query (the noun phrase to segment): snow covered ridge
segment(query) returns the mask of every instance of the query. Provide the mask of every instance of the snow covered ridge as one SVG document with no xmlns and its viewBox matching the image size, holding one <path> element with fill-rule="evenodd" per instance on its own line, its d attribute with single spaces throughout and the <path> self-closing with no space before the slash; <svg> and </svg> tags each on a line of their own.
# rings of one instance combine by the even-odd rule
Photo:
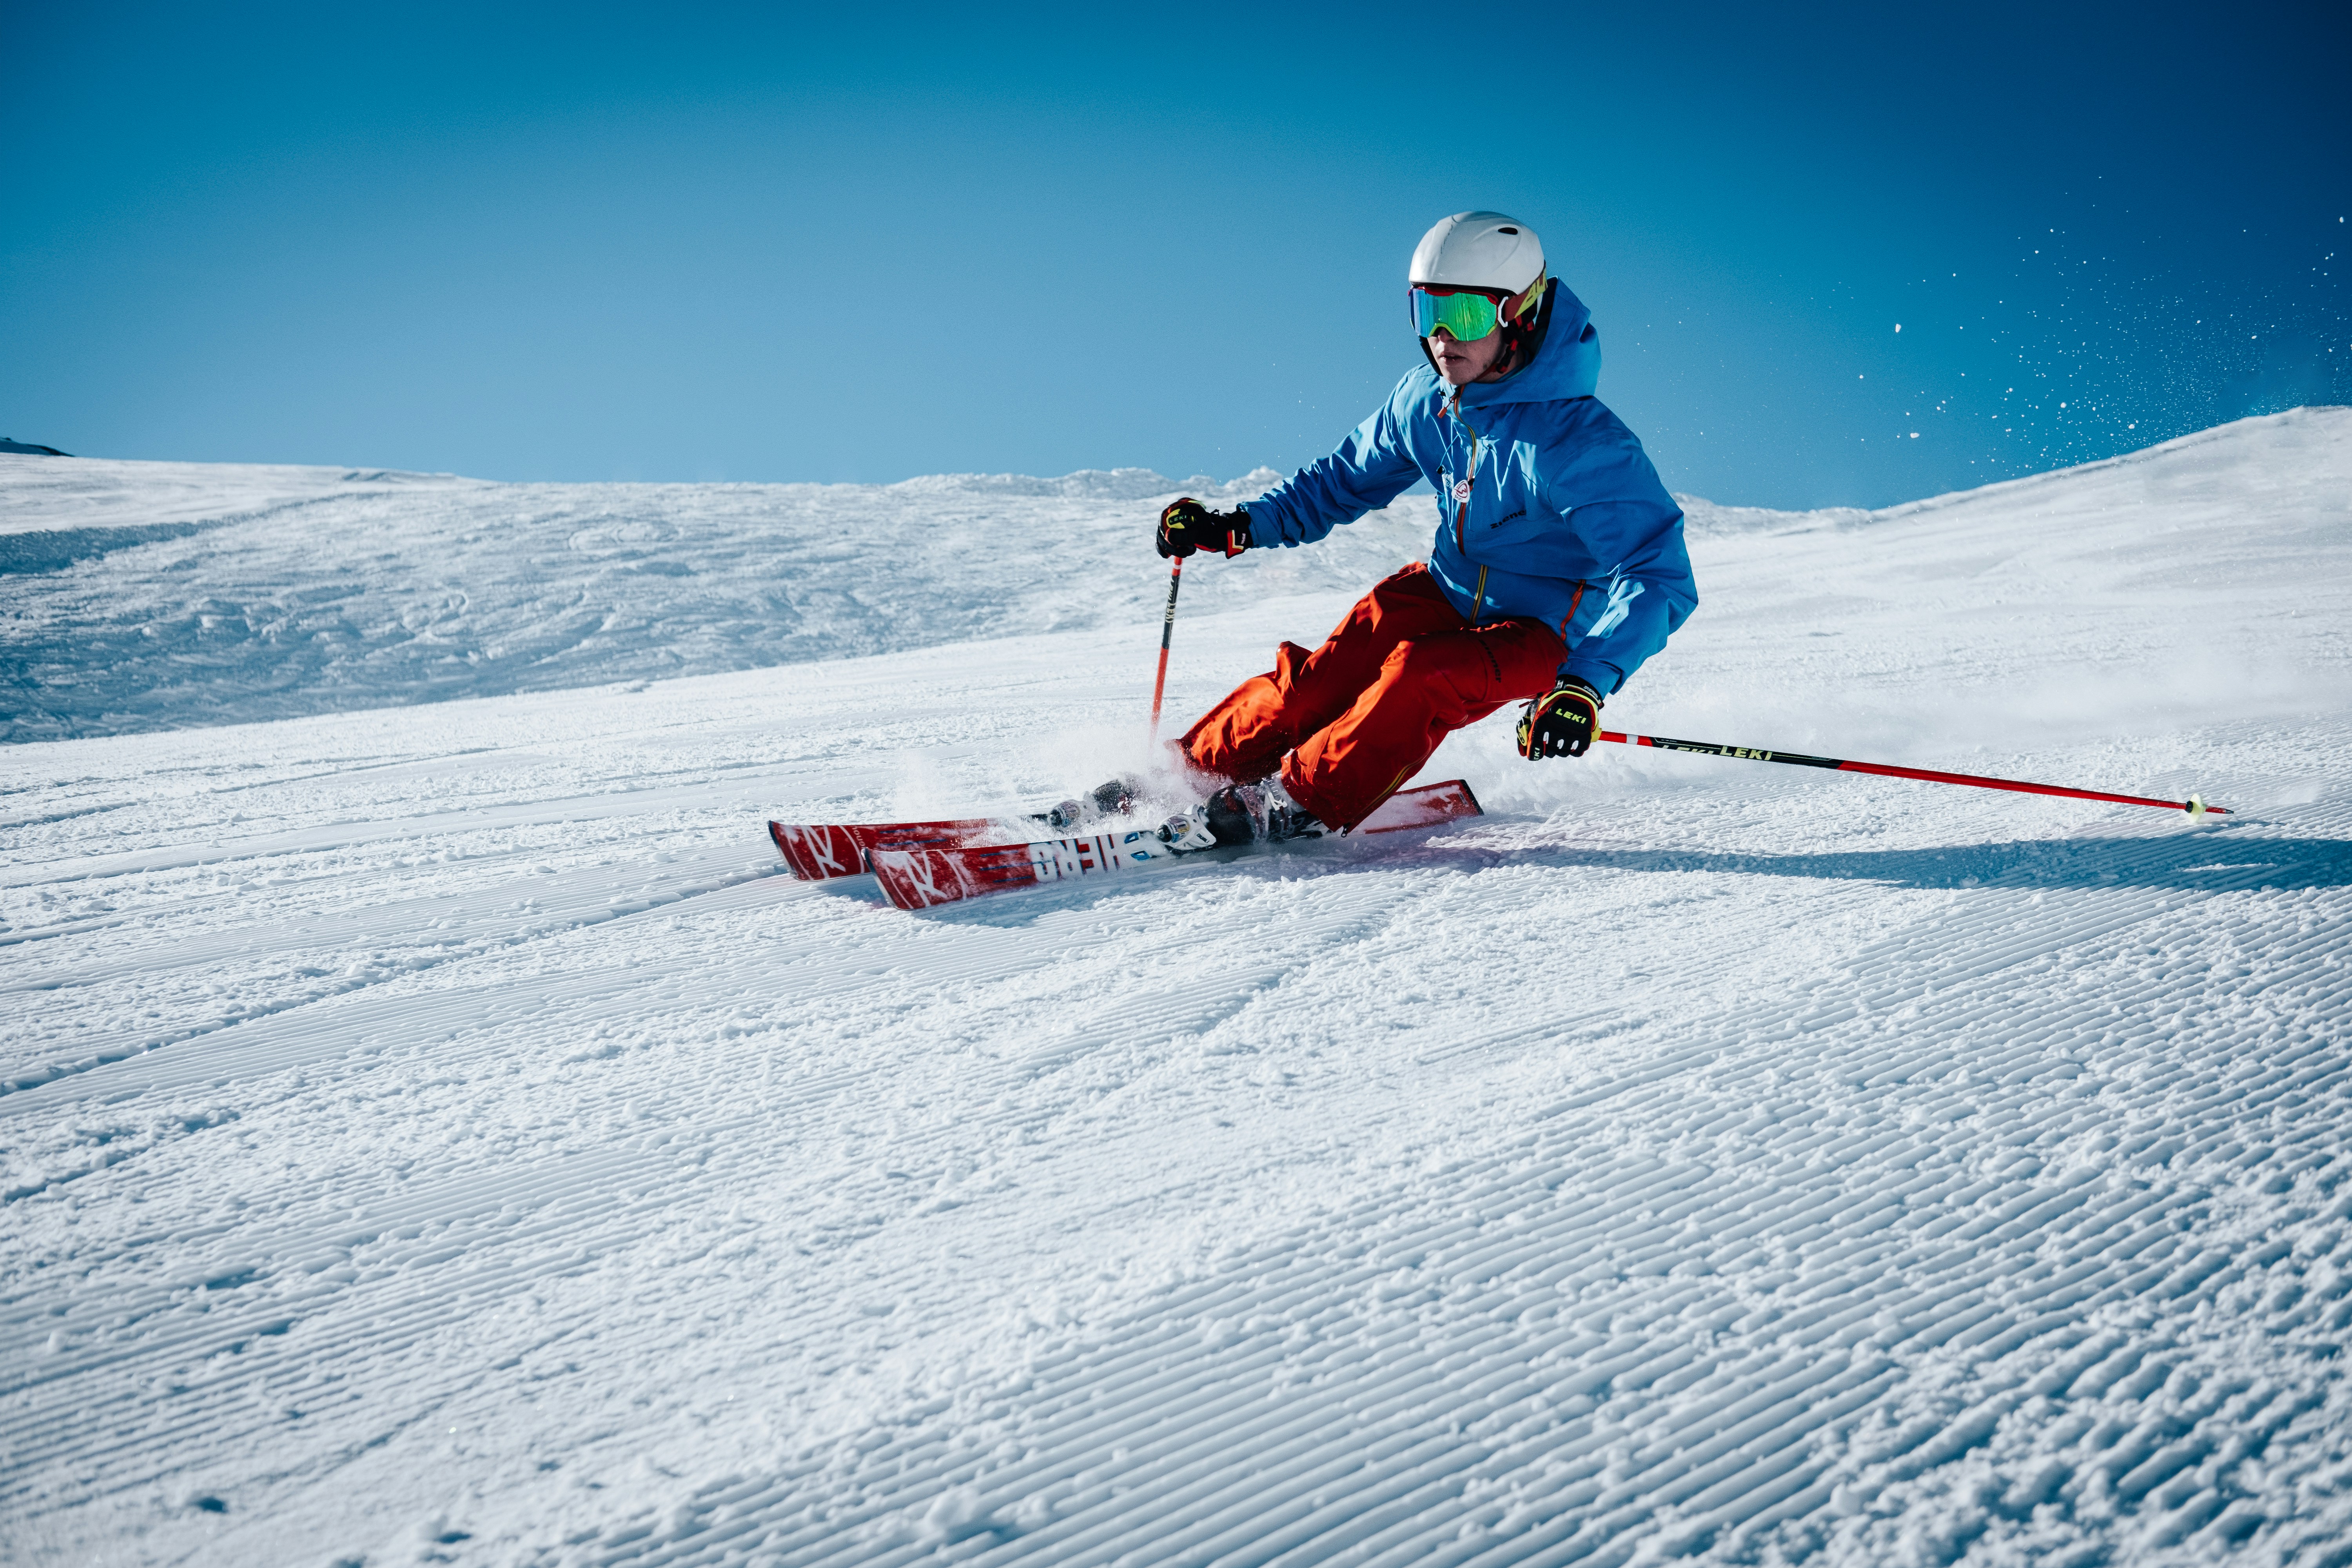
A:
<svg viewBox="0 0 2352 1568">
<path fill-rule="evenodd" d="M 180 574 L 371 626 L 445 550 L 468 602 L 339 664 L 352 695 L 557 575 L 692 631 L 768 559 L 826 583 L 828 626 L 900 629 L 874 605 L 944 606 L 1000 557 L 1019 613 L 1068 624 L 751 670 L 0 748 L 0 1547 L 9 1563 L 783 1565 L 1816 1563 L 1824 1568 L 2333 1563 L 2352 1523 L 2352 535 L 2342 413 L 2310 410 L 2076 473 L 1868 518 L 1700 516 L 1701 613 L 1608 711 L 1630 728 L 2221 800 L 2242 814 L 2193 831 L 2170 815 L 1605 747 L 1578 763 L 1518 761 L 1502 716 L 1448 738 L 1427 776 L 1468 778 L 1490 815 L 1428 836 L 1331 841 L 909 917 L 859 882 L 790 881 L 759 824 L 1012 810 L 1138 760 L 1166 574 L 1135 532 L 1150 506 L 951 481 L 730 505 L 723 487 L 501 487 L 431 478 L 248 479 L 215 512 L 108 499 L 52 529 L 211 527 L 8 581 L 85 596 L 10 600 L 89 621 Z M 1333 542 L 1188 572 L 1168 698 L 1181 718 L 1325 626 L 1428 521 L 1411 509 Z M 927 546 L 941 518 L 1056 528 L 1087 568 L 1066 579 L 1020 551 Z M 184 686 L 233 712 L 273 669 L 226 641 L 174 644 Z"/>
<path fill-rule="evenodd" d="M 940 476 L 887 486 L 499 484 L 440 476 L 335 469 L 0 458 L 0 648 L 12 670 L 0 738 L 24 740 L 138 731 L 750 668 L 1098 624 L 1103 618 L 1144 615 L 1158 590 L 1147 536 L 1151 515 L 1181 489 L 1227 502 L 1260 492 L 1271 473 L 1182 485 L 1135 468 L 1039 480 L 1017 476 Z M 1290 593 L 1334 585 L 1410 552 L 1415 507 L 1406 502 L 1394 527 L 1373 526 L 1338 551 L 1289 562 L 1270 579 Z M 1214 605 L 1231 584 L 1197 587 L 1194 601 Z"/>
<path fill-rule="evenodd" d="M 0 652 L 10 668 L 0 739 L 21 741 L 137 731 L 706 674 L 1156 618 L 1162 581 L 1145 538 L 1150 514 L 1180 490 L 1230 504 L 1257 493 L 1275 477 L 1265 469 L 1223 484 L 1126 469 L 1061 477 L 945 475 L 886 486 L 518 484 L 362 470 L 0 457 Z M 2054 504 L 2123 548 L 2144 528 L 2127 509 L 2151 494 L 2206 488 L 2219 497 L 2257 471 L 2270 500 L 2324 500 L 2352 463 L 2352 413 L 2313 408 L 2240 423 L 2102 464 L 1875 512 L 1781 513 L 1685 498 L 1695 541 L 1992 517 Z M 1309 550 L 1269 552 L 1189 577 L 1187 613 L 1221 610 L 1257 598 L 1357 589 L 1422 551 L 1433 518 L 1426 497 L 1411 497 Z M 2261 526 L 2216 513 L 2215 527 Z"/>
<path fill-rule="evenodd" d="M 1274 469 L 1262 467 L 1236 479 L 1223 482 L 1204 475 L 1176 482 L 1150 469 L 1082 470 L 1054 479 L 1017 475 L 955 474 L 920 477 L 881 488 L 887 491 L 913 497 L 970 494 L 1164 503 L 1178 493 L 1228 506 L 1261 495 L 1282 477 Z"/>
</svg>

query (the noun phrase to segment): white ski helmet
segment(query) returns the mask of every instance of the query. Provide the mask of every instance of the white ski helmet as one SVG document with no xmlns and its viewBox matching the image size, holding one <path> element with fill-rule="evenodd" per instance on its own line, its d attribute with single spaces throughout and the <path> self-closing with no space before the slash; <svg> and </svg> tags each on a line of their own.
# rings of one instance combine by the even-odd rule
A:
<svg viewBox="0 0 2352 1568">
<path fill-rule="evenodd" d="M 1532 230 L 1507 215 L 1489 211 L 1469 211 L 1445 217 L 1430 229 L 1420 241 L 1412 258 L 1409 283 L 1443 285 L 1522 293 L 1545 275 L 1546 266 L 1542 244 Z"/>
</svg>

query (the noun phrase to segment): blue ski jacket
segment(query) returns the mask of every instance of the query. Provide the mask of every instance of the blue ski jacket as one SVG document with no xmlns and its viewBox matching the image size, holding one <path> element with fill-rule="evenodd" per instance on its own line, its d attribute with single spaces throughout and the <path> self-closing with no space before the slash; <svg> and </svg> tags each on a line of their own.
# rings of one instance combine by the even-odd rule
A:
<svg viewBox="0 0 2352 1568">
<path fill-rule="evenodd" d="M 1570 650 L 1559 670 L 1611 695 L 1664 643 L 1697 605 L 1696 588 L 1684 541 L 1684 518 L 1633 433 L 1594 396 L 1601 354 L 1587 307 L 1555 279 L 1533 363 L 1500 382 L 1450 388 L 1427 363 L 1404 376 L 1385 403 L 1333 452 L 1246 505 L 1252 546 L 1307 544 L 1391 501 L 1418 479 L 1437 490 L 1441 519 L 1427 567 L 1456 609 L 1471 621 L 1531 616 L 1557 628 Z"/>
</svg>

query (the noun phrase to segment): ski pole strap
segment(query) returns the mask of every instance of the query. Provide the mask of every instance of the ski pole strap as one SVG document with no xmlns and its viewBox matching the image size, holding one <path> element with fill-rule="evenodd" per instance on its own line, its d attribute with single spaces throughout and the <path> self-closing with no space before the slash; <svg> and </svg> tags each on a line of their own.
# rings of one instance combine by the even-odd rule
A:
<svg viewBox="0 0 2352 1568">
<path fill-rule="evenodd" d="M 1605 742 L 1748 760 L 2015 792 L 2186 811 L 2193 816 L 2229 814 L 2227 808 L 2207 805 L 2195 795 L 2185 801 L 2172 801 L 1979 775 L 1944 772 L 1663 737 L 1601 731 L 1597 738 Z"/>
</svg>

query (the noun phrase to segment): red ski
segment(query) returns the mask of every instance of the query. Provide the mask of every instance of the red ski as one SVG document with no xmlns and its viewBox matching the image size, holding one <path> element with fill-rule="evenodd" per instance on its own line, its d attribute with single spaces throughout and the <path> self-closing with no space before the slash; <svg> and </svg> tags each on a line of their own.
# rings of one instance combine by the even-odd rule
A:
<svg viewBox="0 0 2352 1568">
<path fill-rule="evenodd" d="M 1090 874 L 1165 866 L 1181 858 L 1151 829 L 1135 829 L 1035 842 L 955 847 L 877 844 L 866 856 L 889 901 L 902 910 L 920 910 L 992 892 L 1011 890 Z M 1397 792 L 1355 830 L 1360 833 L 1392 832 L 1434 826 L 1449 820 L 1483 814 L 1466 782 L 1455 780 Z"/>
<path fill-rule="evenodd" d="M 866 873 L 865 852 L 876 847 L 954 849 L 1003 834 L 999 819 L 979 818 L 921 822 L 814 826 L 796 826 L 770 821 L 768 826 L 772 840 L 797 879 L 814 881 Z"/>
</svg>

